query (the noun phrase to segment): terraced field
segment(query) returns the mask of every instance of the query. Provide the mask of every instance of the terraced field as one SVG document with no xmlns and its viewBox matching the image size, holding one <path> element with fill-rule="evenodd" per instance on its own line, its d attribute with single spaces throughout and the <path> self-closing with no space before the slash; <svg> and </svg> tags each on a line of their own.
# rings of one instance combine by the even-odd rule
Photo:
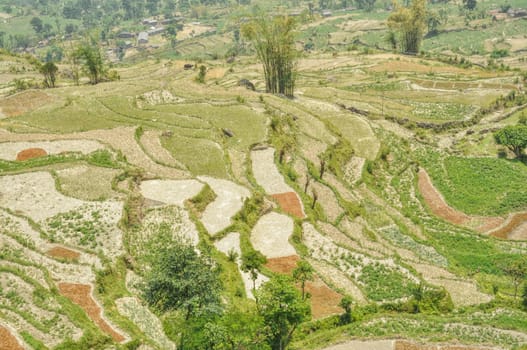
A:
<svg viewBox="0 0 527 350">
<path fill-rule="evenodd" d="M 176 314 L 167 315 L 145 303 L 142 284 L 150 269 L 151 251 L 179 238 L 211 256 L 220 267 L 225 288 L 221 297 L 225 306 L 254 307 L 255 290 L 276 274 L 290 274 L 300 259 L 313 266 L 314 276 L 307 286 L 314 319 L 298 327 L 291 349 L 321 349 L 335 342 L 345 342 L 327 349 L 460 349 L 519 348 L 527 344 L 526 314 L 514 294 L 514 285 L 502 265 L 521 260 L 527 252 L 525 229 L 524 163 L 497 157 L 494 141 L 479 138 L 478 133 L 512 123 L 508 113 L 517 111 L 505 105 L 473 123 L 471 133 L 462 125 L 436 133 L 417 123 L 465 122 L 512 88 L 515 72 L 493 72 L 477 68 L 462 68 L 423 58 L 385 54 L 361 55 L 351 52 L 332 56 L 317 53 L 301 61 L 296 98 L 288 99 L 263 93 L 261 77 L 251 58 L 238 58 L 232 68 L 218 61 L 206 61 L 210 74 L 203 85 L 195 81 L 196 72 L 183 69 L 184 62 L 165 59 L 118 69 L 122 80 L 90 86 L 62 85 L 55 89 L 33 90 L 1 97 L 0 150 L 0 348 L 71 349 L 111 348 L 174 349 L 180 340 Z M 251 274 L 243 259 L 258 250 L 268 261 Z M 352 323 L 342 322 L 341 298 L 347 295 L 352 298 Z M 377 21 L 348 23 L 342 18 L 342 29 L 381 26 Z M 285 148 L 276 134 L 278 124 L 295 144 Z M 258 89 L 254 92 L 237 85 L 239 78 L 251 79 Z M 206 45 L 221 45 L 215 37 Z"/>
</svg>

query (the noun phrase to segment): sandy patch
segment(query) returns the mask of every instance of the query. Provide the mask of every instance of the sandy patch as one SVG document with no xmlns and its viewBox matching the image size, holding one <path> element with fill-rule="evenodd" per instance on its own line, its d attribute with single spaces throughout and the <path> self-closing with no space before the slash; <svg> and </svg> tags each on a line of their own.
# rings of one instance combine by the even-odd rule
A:
<svg viewBox="0 0 527 350">
<path fill-rule="evenodd" d="M 259 251 L 268 258 L 276 258 L 296 255 L 296 252 L 293 246 L 288 241 L 290 236 L 292 235 L 294 226 L 293 219 L 287 216 L 273 212 L 271 212 L 261 217 L 259 221 L 256 224 L 251 234 L 251 242 L 254 248 Z"/>
<path fill-rule="evenodd" d="M 282 176 L 279 172 L 274 161 L 274 156 L 275 150 L 272 148 L 268 148 L 263 150 L 255 150 L 251 152 L 252 168 L 254 176 L 258 184 L 263 187 L 268 194 L 276 194 L 281 193 L 294 192 L 293 189 L 286 184 Z"/>
<path fill-rule="evenodd" d="M 298 196 L 295 192 L 290 192 L 286 193 L 274 194 L 272 196 L 278 203 L 282 210 L 288 214 L 293 216 L 297 218 L 305 218 L 305 214 L 303 209 L 303 205 Z"/>
<path fill-rule="evenodd" d="M 60 246 L 55 246 L 47 251 L 47 254 L 52 257 L 62 259 L 69 261 L 78 261 L 79 258 L 81 254 L 80 253 L 64 247 Z"/>
<path fill-rule="evenodd" d="M 181 163 L 174 159 L 168 150 L 161 145 L 160 139 L 162 132 L 160 131 L 145 131 L 141 137 L 140 141 L 146 152 L 153 160 L 162 164 L 183 169 L 187 168 Z"/>
<path fill-rule="evenodd" d="M 88 154 L 104 148 L 102 144 L 96 141 L 90 140 L 63 140 L 59 141 L 51 141 L 29 142 L 11 142 L 13 143 L 5 142 L 0 144 L 0 158 L 7 160 L 17 160 L 17 156 L 22 152 L 29 149 L 41 149 L 48 154 L 53 155 L 69 152 L 78 152 L 84 154 Z"/>
<path fill-rule="evenodd" d="M 324 350 L 394 350 L 394 341 L 392 340 L 365 341 L 356 340 L 357 341 L 352 341 L 336 345 L 331 346 L 323 349 Z"/>
<path fill-rule="evenodd" d="M 214 201 L 208 205 L 202 215 L 201 220 L 209 233 L 209 234 L 213 235 L 231 225 L 231 219 L 237 212 L 241 210 L 245 199 L 250 197 L 250 191 L 239 185 L 227 180 L 217 179 L 205 176 L 200 176 L 198 179 L 208 184 L 212 189 L 216 195 L 216 197 Z"/>
<path fill-rule="evenodd" d="M 182 206 L 184 205 L 184 201 L 196 196 L 200 192 L 203 187 L 203 184 L 195 180 L 148 180 L 141 183 L 140 188 L 141 194 L 146 198 L 168 204 Z"/>
<path fill-rule="evenodd" d="M 138 326 L 148 337 L 159 345 L 162 349 L 175 350 L 176 348 L 175 344 L 167 338 L 163 330 L 163 326 L 161 322 L 146 306 L 142 305 L 137 298 L 125 297 L 127 298 L 122 298 L 115 301 L 117 308 L 120 313 L 128 318 Z"/>
<path fill-rule="evenodd" d="M 155 105 L 175 103 L 180 103 L 185 101 L 184 99 L 173 95 L 170 91 L 166 90 L 154 90 L 145 93 L 140 96 L 136 99 L 139 108 L 143 108 L 144 104 L 151 105 Z"/>
<path fill-rule="evenodd" d="M 82 201 L 72 198 L 67 197 L 58 192 L 55 187 L 55 182 L 52 176 L 46 172 L 34 172 L 24 174 L 0 177 L 0 207 L 5 207 L 23 214 L 31 218 L 36 221 L 40 221 L 61 213 L 77 209 L 84 203 Z"/>
<path fill-rule="evenodd" d="M 258 272 L 257 278 L 253 283 L 252 276 L 247 272 L 241 271 L 241 264 L 240 233 L 234 232 L 230 233 L 220 240 L 215 242 L 214 244 L 217 249 L 227 255 L 232 251 L 236 252 L 238 255 L 236 262 L 240 271 L 241 276 L 244 283 L 246 294 L 248 298 L 254 299 L 253 290 L 253 286 L 257 289 L 264 283 L 270 279 L 265 276 L 259 273 Z"/>
<path fill-rule="evenodd" d="M 13 336 L 11 332 L 6 328 L 0 325 L 0 350 L 22 350 L 26 349 L 26 348 L 22 346 L 15 336 Z"/>
<path fill-rule="evenodd" d="M 108 334 L 117 342 L 122 342 L 127 339 L 122 334 L 122 332 L 115 330 L 115 328 L 109 325 L 107 321 L 103 317 L 101 308 L 94 299 L 92 295 L 92 289 L 91 285 L 64 283 L 59 283 L 58 286 L 60 293 L 82 308 L 86 313 L 100 328 L 104 332 Z"/>
<path fill-rule="evenodd" d="M 35 158 L 43 157 L 47 155 L 47 153 L 44 149 L 40 148 L 30 148 L 21 151 L 17 154 L 16 159 L 18 161 L 23 161 Z"/>
</svg>

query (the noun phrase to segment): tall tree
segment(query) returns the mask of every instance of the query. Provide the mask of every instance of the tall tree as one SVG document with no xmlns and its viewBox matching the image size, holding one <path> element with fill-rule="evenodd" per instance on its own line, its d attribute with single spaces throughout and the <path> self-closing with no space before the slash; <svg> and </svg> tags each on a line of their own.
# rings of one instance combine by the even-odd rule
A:
<svg viewBox="0 0 527 350">
<path fill-rule="evenodd" d="M 294 92 L 296 73 L 296 59 L 298 54 L 295 49 L 295 22 L 291 17 L 280 15 L 272 17 L 263 13 L 258 13 L 249 22 L 242 26 L 242 33 L 247 39 L 251 41 L 263 66 L 267 92 L 275 94 L 283 94 L 289 97 L 293 96 Z"/>
<path fill-rule="evenodd" d="M 286 349 L 292 338 L 293 333 L 299 325 L 310 317 L 310 307 L 307 301 L 302 299 L 300 292 L 294 287 L 291 280 L 286 276 L 281 275 L 273 278 L 264 284 L 260 289 L 255 292 L 257 295 L 259 313 L 262 317 L 267 330 L 267 341 L 273 350 L 282 350 Z"/>
<path fill-rule="evenodd" d="M 517 158 L 520 158 L 527 147 L 527 126 L 523 125 L 509 125 L 498 131 L 494 135 L 495 140 L 497 144 L 506 146 L 510 150 L 514 153 Z"/>
<path fill-rule="evenodd" d="M 82 61 L 85 73 L 88 75 L 91 84 L 96 84 L 100 82 L 106 71 L 106 69 L 103 58 L 98 46 L 87 42 L 82 44 L 78 47 L 75 52 L 75 56 Z"/>
<path fill-rule="evenodd" d="M 56 79 L 56 75 L 58 71 L 58 67 L 51 61 L 45 63 L 39 67 L 39 70 L 42 75 L 43 73 L 44 79 L 44 85 L 49 88 L 54 88 L 55 86 Z"/>
<path fill-rule="evenodd" d="M 426 7 L 426 0 L 413 0 L 409 7 L 402 6 L 397 3 L 393 11 L 388 18 L 388 25 L 390 29 L 398 32 L 400 37 L 401 49 L 404 52 L 414 54 L 418 53 L 420 46 L 426 27 L 427 14 Z"/>
<path fill-rule="evenodd" d="M 304 300 L 306 299 L 305 286 L 307 281 L 314 281 L 314 270 L 312 266 L 308 262 L 304 260 L 299 260 L 296 267 L 293 271 L 292 274 L 294 280 L 301 283 L 302 299 Z"/>
<path fill-rule="evenodd" d="M 43 21 L 38 17 L 33 17 L 30 22 L 31 25 L 36 33 L 39 34 L 43 31 L 44 26 L 43 25 Z"/>
</svg>

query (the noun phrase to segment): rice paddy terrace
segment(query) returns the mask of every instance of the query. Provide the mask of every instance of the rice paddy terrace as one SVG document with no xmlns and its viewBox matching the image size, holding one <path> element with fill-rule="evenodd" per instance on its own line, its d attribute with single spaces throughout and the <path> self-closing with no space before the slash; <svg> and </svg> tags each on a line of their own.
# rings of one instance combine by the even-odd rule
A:
<svg viewBox="0 0 527 350">
<path fill-rule="evenodd" d="M 518 85 L 517 71 L 496 72 L 476 67 L 464 68 L 425 58 L 353 52 L 313 55 L 301 60 L 295 99 L 264 94 L 261 67 L 249 57 L 230 63 L 210 60 L 204 85 L 196 82 L 196 70 L 185 70 L 183 60 L 151 60 L 118 69 L 120 81 L 78 86 L 65 83 L 54 89 L 29 90 L 13 93 L 11 81 L 3 82 L 0 103 L 0 349 L 140 348 L 145 349 L 175 349 L 178 335 L 168 316 L 157 313 L 143 301 L 141 290 L 148 263 L 146 255 L 151 239 L 161 231 L 165 237 L 183 237 L 200 249 L 206 248 L 222 269 L 225 304 L 251 304 L 254 290 L 275 274 L 290 274 L 300 259 L 310 262 L 317 274 L 307 285 L 314 319 L 300 327 L 290 348 L 300 349 L 512 349 L 527 345 L 527 316 L 514 296 L 514 284 L 501 266 L 527 254 L 527 225 L 526 164 L 498 156 L 500 149 L 493 141 L 492 131 L 516 121 L 526 104 L 502 103 Z M 421 286 L 441 300 L 438 305 L 420 312 L 404 308 Z M 268 259 L 255 278 L 241 269 L 241 256 L 254 249 Z M 354 322 L 339 326 L 340 301 L 345 294 L 353 297 Z M 239 79 L 248 79 L 256 85 L 256 92 L 238 86 Z M 5 65 L 24 65 L 23 60 L 3 56 Z M 28 70 L 19 77 L 36 75 Z"/>
</svg>

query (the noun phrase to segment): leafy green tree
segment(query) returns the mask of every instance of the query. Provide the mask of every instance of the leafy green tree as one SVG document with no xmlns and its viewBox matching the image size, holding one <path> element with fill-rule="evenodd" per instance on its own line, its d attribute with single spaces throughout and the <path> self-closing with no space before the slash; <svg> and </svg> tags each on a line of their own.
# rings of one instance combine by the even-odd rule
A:
<svg viewBox="0 0 527 350">
<path fill-rule="evenodd" d="M 266 339 L 272 350 L 282 350 L 286 349 L 292 338 L 293 333 L 299 325 L 310 317 L 311 312 L 309 304 L 306 300 L 303 300 L 301 294 L 293 285 L 291 279 L 286 276 L 280 275 L 273 278 L 264 284 L 255 292 L 257 296 L 259 313 L 263 319 L 264 324 L 266 328 Z"/>
<path fill-rule="evenodd" d="M 375 5 L 376 0 L 356 0 L 357 7 L 360 9 L 362 9 L 369 12 L 373 10 Z"/>
<path fill-rule="evenodd" d="M 58 71 L 58 67 L 56 66 L 54 62 L 50 61 L 45 63 L 39 67 L 40 74 L 41 73 L 44 77 L 44 85 L 49 88 L 54 88 L 55 86 L 56 79 L 56 75 Z"/>
<path fill-rule="evenodd" d="M 463 7 L 469 10 L 474 10 L 476 8 L 477 4 L 477 0 L 463 0 Z"/>
<path fill-rule="evenodd" d="M 345 295 L 341 300 L 338 305 L 344 309 L 344 314 L 340 317 L 341 324 L 348 324 L 352 322 L 353 321 L 352 310 L 353 300 L 351 296 L 347 295 Z"/>
<path fill-rule="evenodd" d="M 196 80 L 200 83 L 205 83 L 205 80 L 207 69 L 204 65 L 201 65 L 199 68 L 199 72 L 197 77 Z"/>
<path fill-rule="evenodd" d="M 517 158 L 520 158 L 523 154 L 524 149 L 527 148 L 527 126 L 523 125 L 509 125 L 498 131 L 494 133 L 494 137 L 497 144 L 506 146 L 510 150 L 514 153 Z"/>
<path fill-rule="evenodd" d="M 99 83 L 106 72 L 106 67 L 101 53 L 98 46 L 91 44 L 87 43 L 83 43 L 76 49 L 75 54 L 76 58 L 82 61 L 84 70 L 88 76 L 91 84 L 95 84 Z"/>
<path fill-rule="evenodd" d="M 426 0 L 412 0 L 410 7 L 404 7 L 397 3 L 393 11 L 388 18 L 388 27 L 392 30 L 399 32 L 401 46 L 401 50 L 404 52 L 414 54 L 419 52 L 420 45 L 423 37 L 426 26 L 427 13 L 426 8 Z"/>
<path fill-rule="evenodd" d="M 149 305 L 162 312 L 181 310 L 185 315 L 185 320 L 189 320 L 196 312 L 216 309 L 220 307 L 220 294 L 222 287 L 219 275 L 220 271 L 217 265 L 208 257 L 204 254 L 198 254 L 192 245 L 181 240 L 177 240 L 169 245 L 157 246 L 158 252 L 153 255 L 151 269 L 146 278 L 146 285 L 143 295 Z"/>
<path fill-rule="evenodd" d="M 523 258 L 511 260 L 513 261 L 504 262 L 501 267 L 502 271 L 508 276 L 509 276 L 513 285 L 514 291 L 514 297 L 516 300 L 518 293 L 518 289 L 522 282 L 524 282 L 527 277 L 527 258 L 521 257 Z"/>
<path fill-rule="evenodd" d="M 291 98 L 294 93 L 296 74 L 296 59 L 298 55 L 295 48 L 295 32 L 296 24 L 293 18 L 286 16 L 270 16 L 260 12 L 254 16 L 251 20 L 243 25 L 241 29 L 243 36 L 252 42 L 258 57 L 263 65 L 267 92 L 275 94 L 283 94 Z"/>
<path fill-rule="evenodd" d="M 38 17 L 33 17 L 30 21 L 30 23 L 36 33 L 39 34 L 43 31 L 44 27 L 43 25 L 43 21 Z"/>
<path fill-rule="evenodd" d="M 522 304 L 523 308 L 527 310 L 527 283 L 525 284 L 524 285 L 522 295 Z"/>
<path fill-rule="evenodd" d="M 305 300 L 306 298 L 305 287 L 306 281 L 314 281 L 314 270 L 312 266 L 308 262 L 304 260 L 299 260 L 296 267 L 292 272 L 292 275 L 294 280 L 301 283 L 302 299 Z"/>
<path fill-rule="evenodd" d="M 253 290 L 257 289 L 256 288 L 256 280 L 258 276 L 258 272 L 262 265 L 266 263 L 266 258 L 259 251 L 252 250 L 247 253 L 242 255 L 242 263 L 241 267 L 243 271 L 250 273 L 253 284 Z"/>
</svg>

